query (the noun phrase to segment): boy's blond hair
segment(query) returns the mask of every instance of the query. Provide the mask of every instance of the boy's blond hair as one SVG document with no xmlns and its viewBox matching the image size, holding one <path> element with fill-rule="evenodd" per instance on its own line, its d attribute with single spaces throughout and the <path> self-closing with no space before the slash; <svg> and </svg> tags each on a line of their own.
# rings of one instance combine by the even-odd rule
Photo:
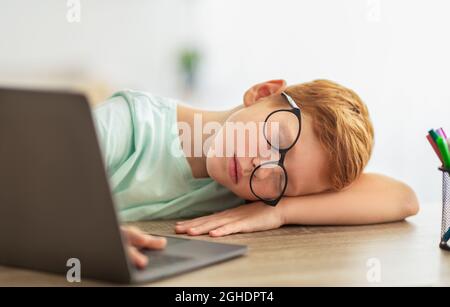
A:
<svg viewBox="0 0 450 307">
<path fill-rule="evenodd" d="M 327 152 L 329 156 L 331 176 L 330 178 L 333 189 L 338 191 L 349 185 L 358 178 L 370 159 L 374 142 L 374 132 L 367 107 L 355 92 L 336 83 L 326 80 L 317 80 L 311 82 L 290 86 L 285 90 L 296 102 L 303 112 L 312 116 L 314 131 L 320 142 Z"/>
</svg>

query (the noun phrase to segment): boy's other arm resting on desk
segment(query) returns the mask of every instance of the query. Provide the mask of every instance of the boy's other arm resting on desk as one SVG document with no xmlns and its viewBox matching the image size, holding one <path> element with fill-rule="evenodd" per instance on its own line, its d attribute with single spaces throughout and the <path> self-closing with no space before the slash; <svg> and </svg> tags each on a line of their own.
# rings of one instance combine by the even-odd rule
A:
<svg viewBox="0 0 450 307">
<path fill-rule="evenodd" d="M 410 187 L 403 183 L 383 175 L 366 173 L 344 190 L 337 192 L 330 192 L 294 197 L 284 197 L 276 207 L 270 207 L 261 202 L 256 202 L 214 214 L 187 221 L 177 223 L 175 230 L 178 233 L 186 233 L 192 235 L 200 235 L 208 232 L 211 236 L 221 236 L 239 232 L 249 232 L 273 229 L 286 224 L 313 225 L 352 225 L 371 224 L 398 221 L 418 213 L 419 205 L 415 193 Z"/>
<path fill-rule="evenodd" d="M 280 208 L 283 212 L 283 224 L 324 225 L 352 225 L 371 224 L 398 221 L 417 214 L 419 209 L 418 201 L 414 191 L 407 185 L 399 181 L 383 175 L 371 173 L 365 173 L 356 181 L 344 190 L 337 192 L 331 192 L 297 197 L 285 198 L 280 203 Z"/>
</svg>

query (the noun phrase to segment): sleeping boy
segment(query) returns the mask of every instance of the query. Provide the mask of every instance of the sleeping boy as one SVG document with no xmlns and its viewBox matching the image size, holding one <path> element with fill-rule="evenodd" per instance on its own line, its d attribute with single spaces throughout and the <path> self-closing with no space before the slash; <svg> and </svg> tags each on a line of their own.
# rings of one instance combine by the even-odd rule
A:
<svg viewBox="0 0 450 307">
<path fill-rule="evenodd" d="M 288 86 L 284 80 L 272 80 L 254 85 L 243 95 L 243 103 L 229 110 L 217 111 L 197 109 L 177 101 L 143 92 L 128 90 L 119 92 L 94 109 L 93 114 L 108 176 L 121 218 L 124 222 L 157 219 L 189 219 L 175 223 L 175 233 L 194 235 L 208 234 L 215 237 L 236 233 L 269 230 L 288 224 L 309 225 L 356 225 L 398 221 L 418 213 L 419 207 L 415 193 L 408 185 L 380 174 L 363 172 L 370 158 L 374 143 L 374 132 L 367 107 L 354 91 L 328 80 L 320 80 Z M 147 235 L 135 228 L 123 227 L 124 232 L 129 240 L 129 252 L 135 264 L 140 267 L 146 266 L 147 259 L 137 251 L 139 247 L 164 248 L 165 240 Z"/>
</svg>

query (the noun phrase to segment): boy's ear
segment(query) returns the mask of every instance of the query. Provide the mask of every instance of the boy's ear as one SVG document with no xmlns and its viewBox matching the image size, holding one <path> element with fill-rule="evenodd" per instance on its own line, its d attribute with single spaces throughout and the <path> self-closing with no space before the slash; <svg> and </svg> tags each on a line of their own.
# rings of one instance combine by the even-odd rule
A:
<svg viewBox="0 0 450 307">
<path fill-rule="evenodd" d="M 257 84 L 251 87 L 244 95 L 244 105 L 249 106 L 255 103 L 260 99 L 269 96 L 279 94 L 285 90 L 287 86 L 285 80 L 280 79 L 276 80 L 272 80 Z"/>
</svg>

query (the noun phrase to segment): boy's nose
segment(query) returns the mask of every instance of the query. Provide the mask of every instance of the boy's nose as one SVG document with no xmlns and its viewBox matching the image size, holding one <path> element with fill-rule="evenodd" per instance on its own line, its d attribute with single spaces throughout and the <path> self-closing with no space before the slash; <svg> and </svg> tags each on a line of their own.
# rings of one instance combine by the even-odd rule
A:
<svg viewBox="0 0 450 307">
<path fill-rule="evenodd" d="M 272 175 L 273 169 L 270 167 L 260 167 L 256 173 L 255 174 L 256 177 L 261 180 L 265 179 L 270 176 Z M 265 162 L 258 157 L 256 157 L 252 159 L 253 170 L 252 168 L 251 172 L 252 171 Z"/>
<path fill-rule="evenodd" d="M 261 163 L 261 159 L 259 157 L 255 157 L 253 158 L 252 159 L 252 164 L 253 168 L 254 168 L 258 167 Z"/>
<path fill-rule="evenodd" d="M 262 181 L 268 178 L 272 175 L 273 171 L 273 169 L 268 167 L 260 167 L 256 173 L 255 171 L 255 177 Z"/>
</svg>

